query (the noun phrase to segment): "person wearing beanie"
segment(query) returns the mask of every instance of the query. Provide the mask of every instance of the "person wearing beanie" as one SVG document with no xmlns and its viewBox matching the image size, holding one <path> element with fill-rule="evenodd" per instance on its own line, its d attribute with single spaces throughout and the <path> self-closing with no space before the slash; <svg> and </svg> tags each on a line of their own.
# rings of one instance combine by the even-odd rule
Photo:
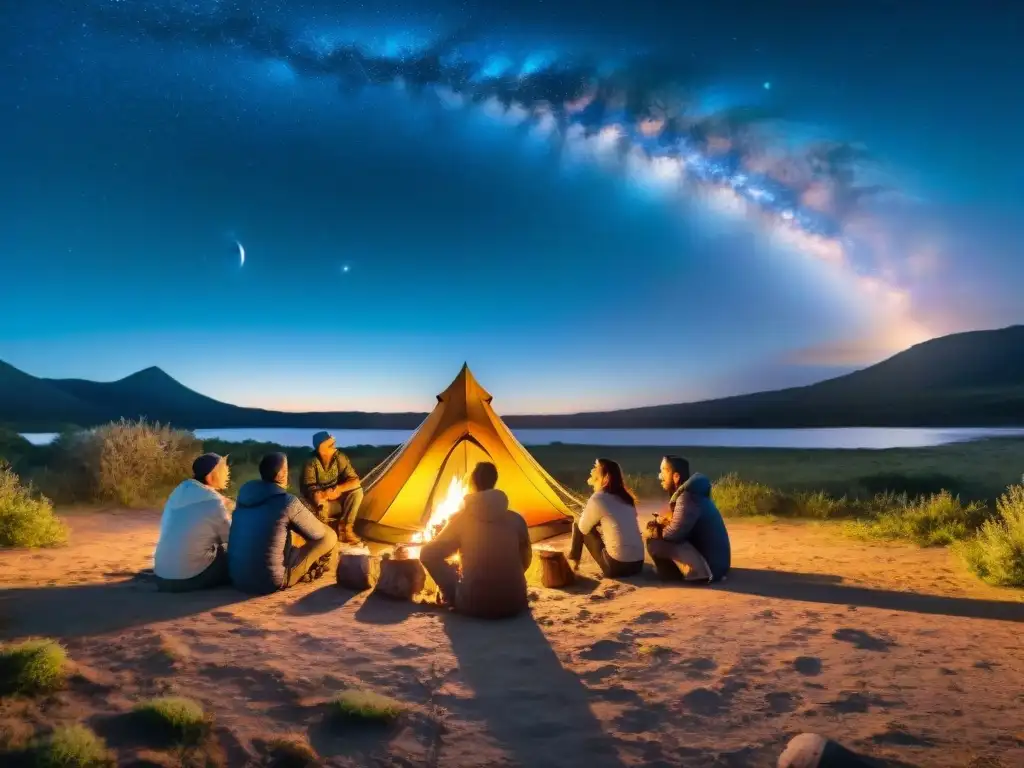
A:
<svg viewBox="0 0 1024 768">
<path fill-rule="evenodd" d="M 259 465 L 260 479 L 247 482 L 240 488 L 228 545 L 228 565 L 232 584 L 246 593 L 260 595 L 291 587 L 304 580 L 315 580 L 326 573 L 338 542 L 335 532 L 315 516 L 298 498 L 287 491 L 289 472 L 287 457 L 282 453 L 272 453 L 263 457 Z M 304 542 L 300 547 L 292 543 L 292 533 L 298 534 Z"/>
<path fill-rule="evenodd" d="M 354 523 L 364 496 L 360 479 L 347 456 L 337 449 L 334 437 L 325 430 L 314 434 L 312 441 L 313 451 L 304 464 L 300 485 L 301 496 L 322 521 L 326 522 L 336 530 L 342 542 L 349 544 L 359 543 L 359 539 L 354 530 Z"/>
<path fill-rule="evenodd" d="M 214 453 L 206 453 L 196 459 L 192 466 L 193 477 L 184 481 L 171 493 L 164 507 L 158 541 L 154 555 L 154 573 L 159 591 L 180 592 L 212 588 L 229 584 L 226 551 L 231 521 L 232 502 L 221 494 L 230 481 L 230 470 L 226 458 Z"/>
</svg>

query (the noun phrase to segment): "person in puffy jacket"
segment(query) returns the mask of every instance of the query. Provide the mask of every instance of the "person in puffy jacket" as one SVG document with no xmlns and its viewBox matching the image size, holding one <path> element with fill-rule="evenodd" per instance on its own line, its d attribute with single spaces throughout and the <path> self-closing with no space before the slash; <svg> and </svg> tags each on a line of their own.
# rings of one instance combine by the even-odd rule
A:
<svg viewBox="0 0 1024 768">
<path fill-rule="evenodd" d="M 721 514 L 711 497 L 712 483 L 707 477 L 698 473 L 691 475 L 688 460 L 678 456 L 665 456 L 661 461 L 659 477 L 663 488 L 671 494 L 669 502 L 670 514 L 665 518 L 657 520 L 656 529 L 661 533 L 648 539 L 647 549 L 653 560 L 659 576 L 666 579 L 677 579 L 681 576 L 688 581 L 718 581 L 726 576 L 731 566 L 731 546 L 728 532 Z"/>
<path fill-rule="evenodd" d="M 316 566 L 322 565 L 330 559 L 338 542 L 337 534 L 321 521 L 295 496 L 288 492 L 288 462 L 285 454 L 274 453 L 264 456 L 259 465 L 260 479 L 247 482 L 239 491 L 228 546 L 228 565 L 232 582 L 238 589 L 251 594 L 265 594 L 294 586 Z M 297 533 L 306 542 L 297 548 L 292 541 L 292 533 Z"/>
<path fill-rule="evenodd" d="M 231 479 L 226 457 L 207 452 L 192 463 L 193 478 L 183 481 L 169 496 L 163 511 L 158 541 L 154 554 L 154 575 L 159 591 L 182 592 L 213 588 L 229 583 L 226 552 L 231 522 L 232 502 L 221 494 Z"/>
<path fill-rule="evenodd" d="M 523 517 L 508 508 L 508 496 L 496 487 L 498 475 L 495 465 L 489 462 L 479 462 L 470 475 L 470 492 L 465 496 L 462 507 L 450 520 L 440 534 L 421 548 L 420 557 L 421 563 L 441 589 L 442 600 L 461 613 L 480 618 L 502 618 L 514 616 L 528 608 L 526 573 L 532 561 L 532 549 L 527 526 Z M 456 554 L 460 556 L 461 570 L 446 561 Z"/>
</svg>

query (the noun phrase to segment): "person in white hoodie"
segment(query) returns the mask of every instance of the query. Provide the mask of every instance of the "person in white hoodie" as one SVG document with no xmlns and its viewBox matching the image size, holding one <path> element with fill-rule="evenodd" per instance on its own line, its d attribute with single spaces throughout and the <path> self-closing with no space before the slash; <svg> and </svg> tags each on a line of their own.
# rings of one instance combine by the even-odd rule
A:
<svg viewBox="0 0 1024 768">
<path fill-rule="evenodd" d="M 226 552 L 231 522 L 232 502 L 220 493 L 229 485 L 230 473 L 226 458 L 214 453 L 206 453 L 193 462 L 193 478 L 184 481 L 171 493 L 164 507 L 159 537 L 154 556 L 154 572 L 159 591 L 182 592 L 212 588 L 230 584 Z"/>
<path fill-rule="evenodd" d="M 574 570 L 578 569 L 585 545 L 606 578 L 619 578 L 639 574 L 643 569 L 645 553 L 643 538 L 640 530 L 635 499 L 626 487 L 621 467 L 611 459 L 597 458 L 587 482 L 594 490 L 579 519 L 574 522 L 568 558 Z"/>
</svg>

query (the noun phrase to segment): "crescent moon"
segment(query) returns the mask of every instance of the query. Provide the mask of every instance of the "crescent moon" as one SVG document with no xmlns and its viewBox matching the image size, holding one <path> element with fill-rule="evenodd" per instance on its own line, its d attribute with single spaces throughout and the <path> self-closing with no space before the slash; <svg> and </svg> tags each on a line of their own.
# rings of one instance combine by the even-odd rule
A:
<svg viewBox="0 0 1024 768">
<path fill-rule="evenodd" d="M 239 251 L 240 261 L 240 267 L 244 266 L 246 257 L 245 250 L 243 246 L 240 242 L 236 241 L 237 246 Z"/>
</svg>

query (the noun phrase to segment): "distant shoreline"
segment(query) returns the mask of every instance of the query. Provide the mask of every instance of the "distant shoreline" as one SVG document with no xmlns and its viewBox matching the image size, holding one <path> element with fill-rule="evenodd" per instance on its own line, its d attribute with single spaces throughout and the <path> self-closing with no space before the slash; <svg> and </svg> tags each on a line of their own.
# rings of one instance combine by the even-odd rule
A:
<svg viewBox="0 0 1024 768">
<path fill-rule="evenodd" d="M 682 429 L 512 429 L 518 440 L 529 448 L 560 445 L 601 448 L 708 448 L 750 450 L 873 450 L 925 448 L 990 439 L 1024 438 L 1024 427 L 1004 427 L 914 428 L 910 427 L 839 427 L 775 429 L 764 428 Z M 199 439 L 238 444 L 249 442 L 272 444 L 292 448 L 306 448 L 313 429 L 300 428 L 232 428 L 191 430 Z M 415 430 L 387 429 L 340 430 L 333 430 L 340 445 L 349 448 L 360 446 L 385 447 L 402 445 Z M 38 446 L 48 445 L 57 436 L 57 432 L 21 432 L 23 437 Z"/>
</svg>

